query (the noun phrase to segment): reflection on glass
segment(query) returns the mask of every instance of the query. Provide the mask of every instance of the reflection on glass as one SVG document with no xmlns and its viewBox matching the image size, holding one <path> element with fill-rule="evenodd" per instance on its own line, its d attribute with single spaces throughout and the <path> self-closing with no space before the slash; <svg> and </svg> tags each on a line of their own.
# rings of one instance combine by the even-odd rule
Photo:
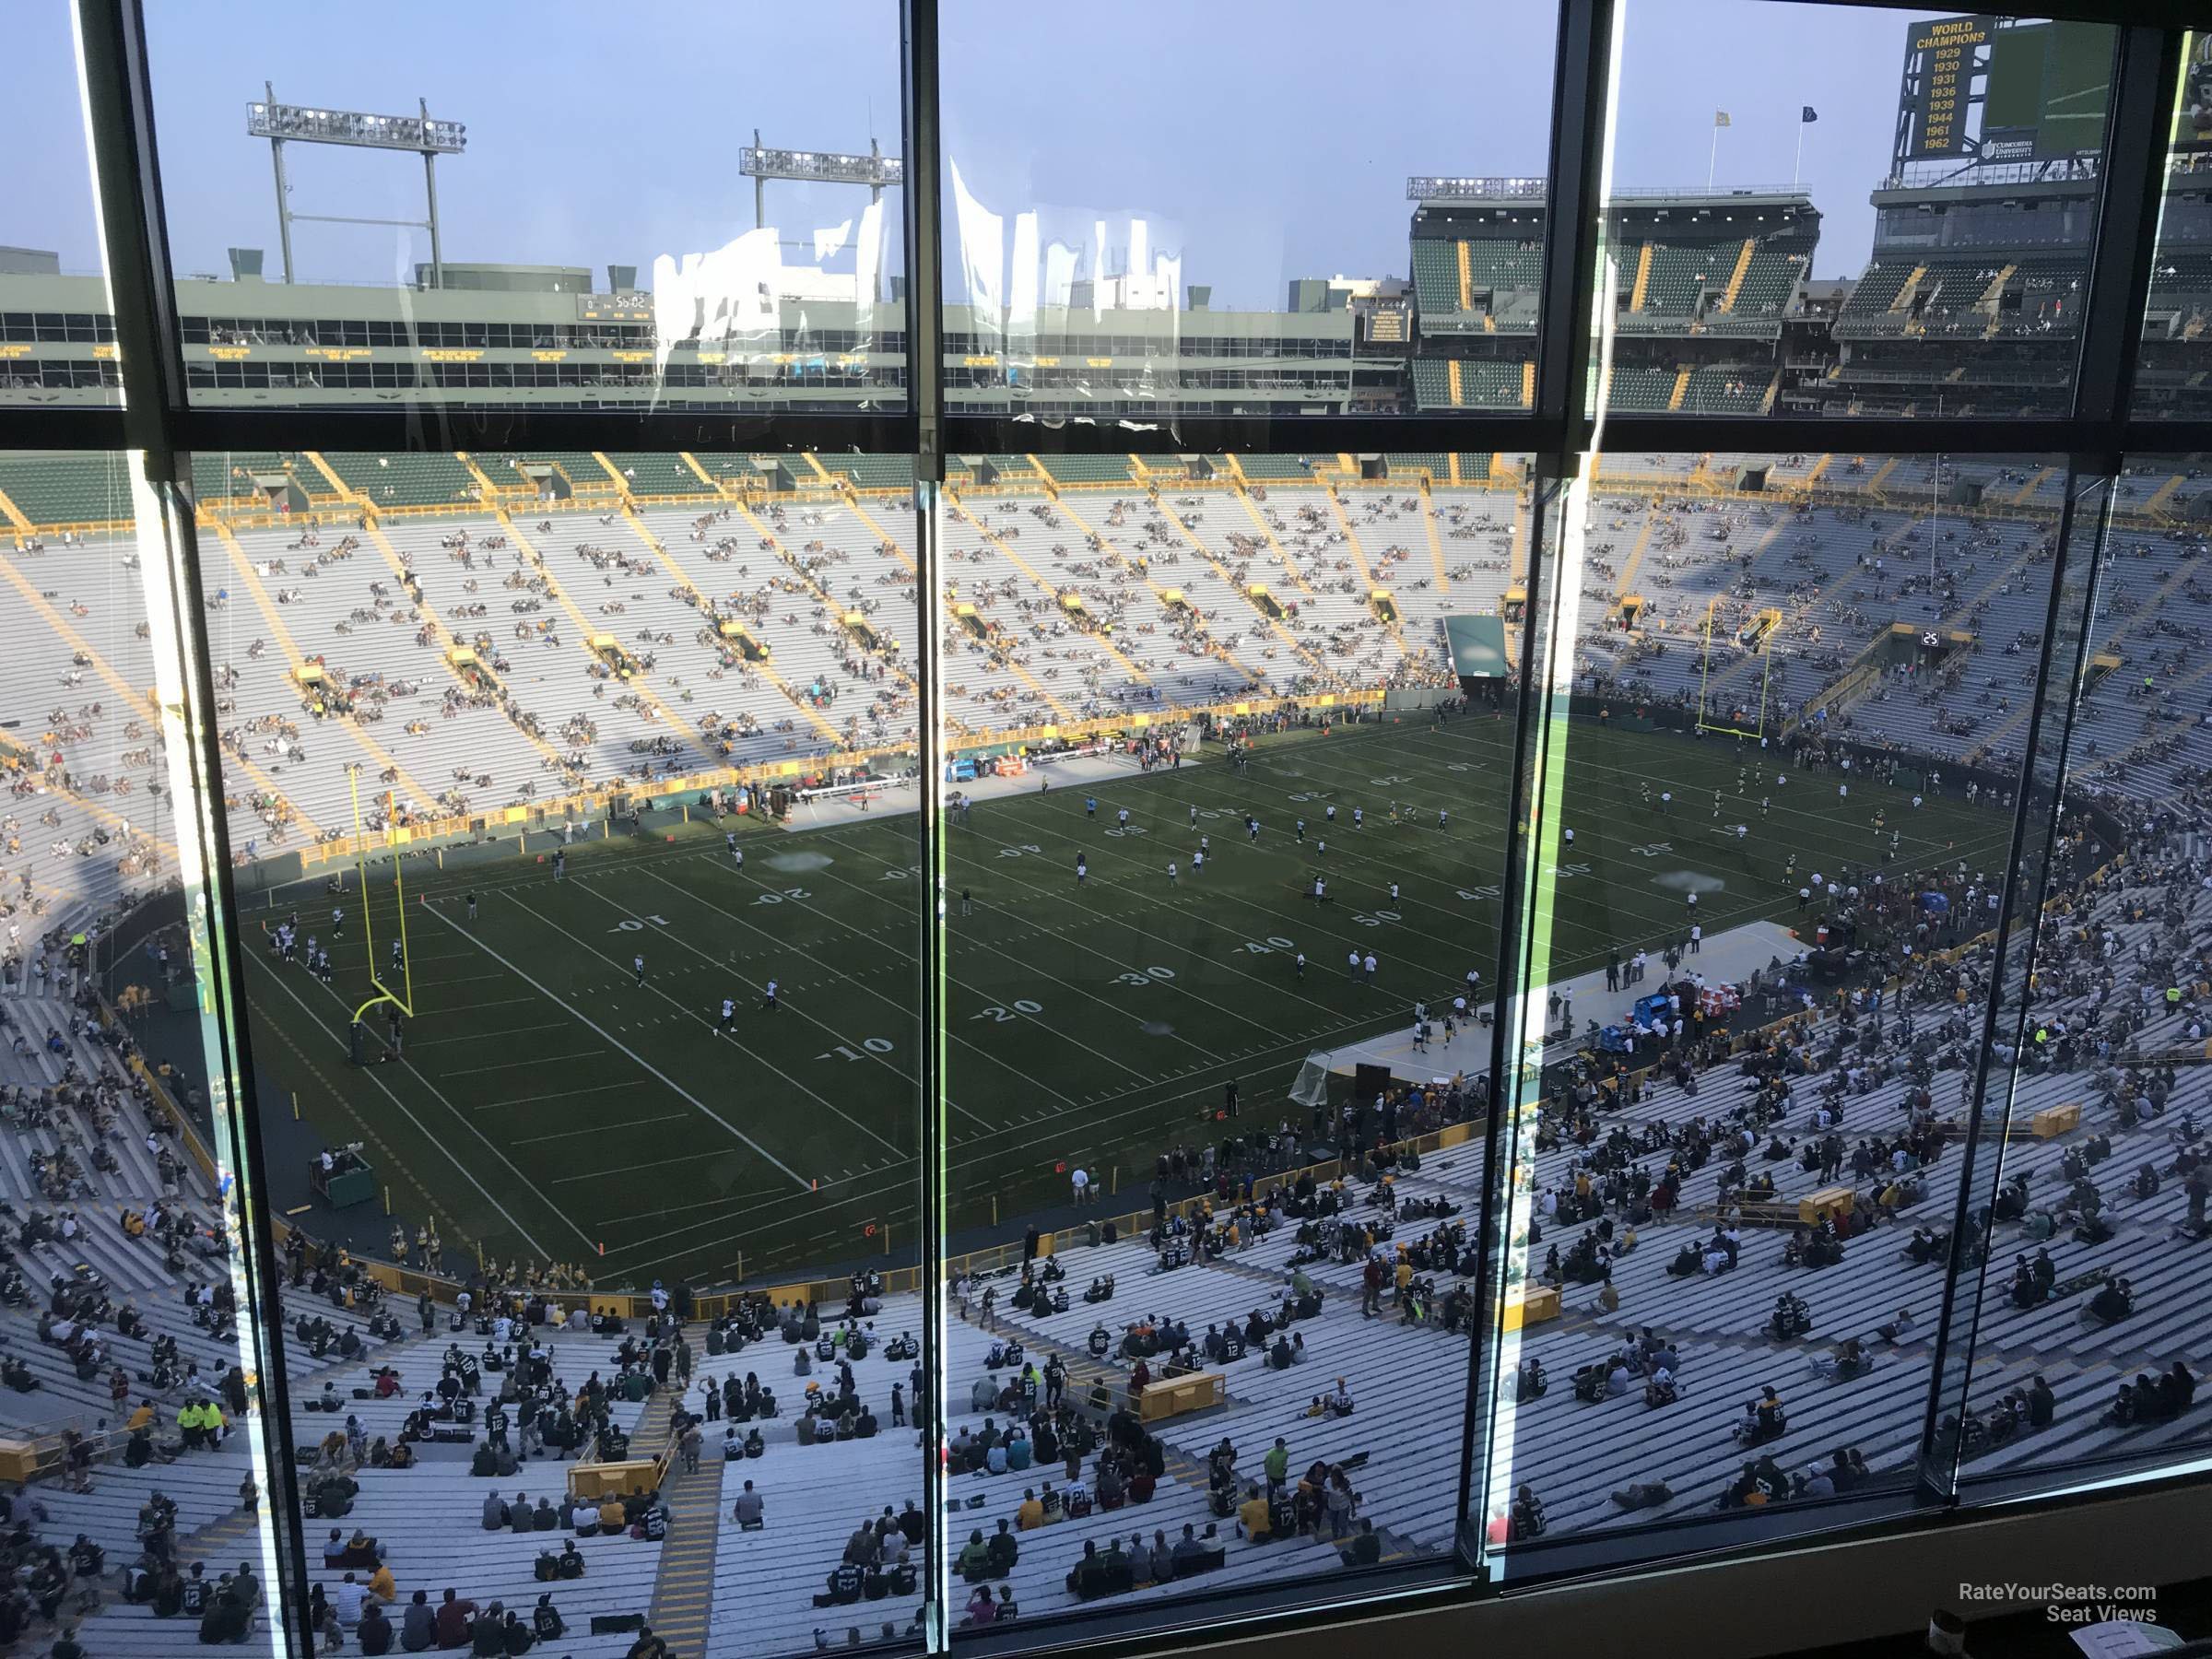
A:
<svg viewBox="0 0 2212 1659">
<path fill-rule="evenodd" d="M 1218 7 L 1208 21 L 1239 41 L 1252 75 L 1224 80 L 1201 55 L 1100 60 L 1077 21 L 991 0 L 962 0 L 944 15 L 947 385 L 952 408 L 981 413 L 1163 419 L 1181 415 L 1394 414 L 1446 406 L 1526 407 L 1540 269 L 1554 18 L 1545 7 L 1475 18 L 1453 7 L 1421 5 L 1374 29 L 1341 30 L 1335 14 L 1307 2 Z M 1479 101 L 1422 96 L 1398 101 L 1385 124 L 1286 120 L 1280 88 L 1312 84 L 1315 41 L 1326 37 L 1335 84 L 1383 86 L 1399 75 L 1409 41 L 1427 52 L 1498 57 L 1517 66 Z M 1150 3 L 1124 15 L 1136 29 L 1174 29 L 1183 21 L 1176 8 Z M 1082 60 L 1082 74 L 1038 76 L 1037 64 Z"/>
<path fill-rule="evenodd" d="M 1604 406 L 1633 414 L 1964 416 L 2055 415 L 2067 408 L 2089 259 L 2114 36 L 2110 27 L 1986 17 L 1925 19 L 1827 6 L 1653 2 L 1626 8 L 1609 226 L 1614 244 L 1613 369 Z M 1727 34 L 1728 53 L 1704 49 L 1715 27 Z"/>
<path fill-rule="evenodd" d="M 575 42 L 618 40 L 623 53 L 694 64 L 805 52 L 827 34 L 845 44 L 834 76 L 763 76 L 748 96 L 753 144 L 736 143 L 715 100 L 671 100 L 618 139 L 573 113 L 605 95 L 595 51 L 512 39 L 502 22 L 419 4 L 380 8 L 341 61 L 281 7 L 251 6 L 230 18 L 266 46 L 248 74 L 185 14 L 149 14 L 147 24 L 187 384 L 194 402 L 233 406 L 522 405 L 570 408 L 742 407 L 832 413 L 904 406 L 900 164 L 873 139 L 899 112 L 896 22 L 881 7 L 843 0 L 797 19 L 686 3 L 586 25 Z M 408 44 L 433 33 L 447 49 L 428 58 Z M 495 60 L 512 73 L 487 78 L 477 66 Z"/>
<path fill-rule="evenodd" d="M 9 793 L 0 825 L 6 876 L 0 883 L 0 1107 L 6 1112 L 7 1263 L 0 1271 L 6 1355 L 0 1361 L 0 1430 L 35 1473 L 10 1523 L 66 1557 L 75 1584 L 56 1589 L 50 1621 L 27 1600 L 14 1618 L 26 1641 L 60 1641 L 102 1601 L 96 1580 L 128 1570 L 155 1601 L 107 1606 L 82 1641 L 155 1642 L 154 1610 L 184 1597 L 183 1567 L 206 1559 L 196 1599 L 213 1630 L 268 1652 L 275 1641 L 263 1594 L 282 1582 L 265 1497 L 277 1480 L 261 1403 L 260 1303 L 244 1273 L 239 1129 L 227 1035 L 204 820 L 197 812 L 191 693 L 177 631 L 179 571 L 159 500 L 129 455 L 10 456 L 0 459 L 0 488 L 18 524 L 0 554 L 7 667 L 0 688 L 0 763 Z"/>
<path fill-rule="evenodd" d="M 595 1618 L 642 1618 L 679 1651 L 810 1652 L 817 1629 L 901 1644 L 916 1639 L 927 1554 L 922 1532 L 915 1165 L 919 1144 L 914 571 L 904 461 L 692 453 L 293 453 L 195 455 L 202 569 L 246 962 L 245 1000 L 265 1103 L 264 1143 L 284 1228 L 299 1487 L 316 1588 L 340 1613 L 378 1571 L 351 1535 L 383 1538 L 401 1621 L 436 1617 L 448 1590 L 482 1618 L 586 1633 Z M 716 1571 L 720 1551 L 759 1559 L 759 1573 Z M 877 1543 L 857 1562 L 843 1541 L 858 1528 Z M 465 1551 L 433 1551 L 423 1539 L 467 1535 Z"/>
<path fill-rule="evenodd" d="M 7 55 L 18 84 L 0 104 L 0 143 L 8 154 L 40 156 L 36 187 L 10 192 L 0 244 L 0 407 L 108 406 L 119 402 L 121 380 L 81 105 L 70 8 L 60 6 L 22 7 L 8 18 Z"/>
<path fill-rule="evenodd" d="M 1553 697 L 1539 758 L 1524 1109 L 1500 1143 L 1516 1172 L 1486 1532 L 1512 1571 L 1681 1547 L 1684 1524 L 1729 1539 L 1828 1524 L 1909 1489 L 1923 1434 L 1981 1018 L 1991 926 L 2006 878 L 2019 758 L 2050 597 L 2064 468 L 2050 460 L 1963 460 L 1747 455 L 1717 476 L 1702 457 L 1595 457 L 1538 593 L 1554 618 Z"/>
<path fill-rule="evenodd" d="M 2033 807 L 2060 806 L 2048 841 L 2049 884 L 2019 900 L 2040 904 L 2040 929 L 2008 951 L 1984 1110 L 1974 1219 L 1987 1240 L 1961 1300 L 1979 1309 L 1971 1381 L 1958 1374 L 1945 1407 L 1961 1480 L 1973 1484 L 2076 1463 L 2124 1465 L 2201 1447 L 2207 1429 L 2194 1393 L 2204 1364 L 2198 1328 L 2206 1268 L 2192 1248 L 2205 1237 L 2212 1170 L 2206 1162 L 2201 968 L 2207 905 L 2191 847 L 2205 730 L 2193 691 L 2201 659 L 2182 612 L 2194 601 L 2198 537 L 2187 528 L 2198 491 L 2186 466 L 2171 458 L 2137 458 L 2113 487 L 2077 500 L 2069 584 L 2093 593 L 2085 621 L 2059 639 L 2074 654 L 2052 664 Z"/>
<path fill-rule="evenodd" d="M 2165 182 L 2136 382 L 2135 413 L 2158 418 L 2196 418 L 2205 411 L 2205 394 L 2196 379 L 2205 365 L 2204 328 L 2212 310 L 2212 36 L 2197 29 L 2184 36 L 2183 78 L 2164 169 Z"/>
<path fill-rule="evenodd" d="M 1012 1598 L 1025 1622 L 1235 1592 L 1350 1590 L 1362 1567 L 1448 1563 L 1453 1547 L 1483 1166 L 1478 1121 L 1488 1085 L 1516 660 L 1532 534 L 1524 458 L 1472 454 L 1160 459 L 994 457 L 948 483 L 935 521 L 943 568 L 951 1260 L 946 1403 L 952 1485 L 953 1606 Z M 1019 1541 L 1017 1562 L 992 1542 L 1002 1526 Z"/>
</svg>

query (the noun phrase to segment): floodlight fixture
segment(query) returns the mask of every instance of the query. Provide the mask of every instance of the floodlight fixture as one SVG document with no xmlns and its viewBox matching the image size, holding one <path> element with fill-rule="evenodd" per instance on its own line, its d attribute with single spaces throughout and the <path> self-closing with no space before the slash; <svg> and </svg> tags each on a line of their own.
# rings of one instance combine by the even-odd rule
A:
<svg viewBox="0 0 2212 1659">
<path fill-rule="evenodd" d="M 770 180 L 861 185 L 870 189 L 872 202 L 880 200 L 885 188 L 903 185 L 903 159 L 883 156 L 878 144 L 871 139 L 871 151 L 865 155 L 771 147 L 762 144 L 757 128 L 752 145 L 739 150 L 738 168 L 740 174 L 755 180 L 757 227 L 765 225 L 764 185 Z"/>
<path fill-rule="evenodd" d="M 265 82 L 265 100 L 248 104 L 248 134 L 271 141 L 285 283 L 294 281 L 290 228 L 294 220 L 423 228 L 430 234 L 431 287 L 442 287 L 442 261 L 435 182 L 435 159 L 440 155 L 459 156 L 466 149 L 466 125 L 460 122 L 430 117 L 424 100 L 417 115 L 391 115 L 352 111 L 334 111 L 276 101 L 271 83 Z M 419 153 L 424 160 L 428 215 L 425 220 L 400 220 L 296 213 L 290 209 L 283 148 L 290 141 Z"/>
</svg>

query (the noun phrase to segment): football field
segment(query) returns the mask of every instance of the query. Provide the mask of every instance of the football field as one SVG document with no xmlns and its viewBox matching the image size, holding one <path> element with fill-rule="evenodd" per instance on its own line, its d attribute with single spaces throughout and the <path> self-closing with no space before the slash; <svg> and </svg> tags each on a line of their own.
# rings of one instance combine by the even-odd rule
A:
<svg viewBox="0 0 2212 1659">
<path fill-rule="evenodd" d="M 904 1261 L 917 1237 L 919 886 L 912 813 L 828 828 L 745 832 L 741 869 L 713 827 L 578 845 L 561 879 L 536 856 L 408 877 L 406 901 L 414 1003 L 402 1061 L 351 1066 L 344 1049 L 348 1016 L 368 995 L 364 941 L 350 923 L 328 987 L 248 941 L 255 1058 L 330 1143 L 364 1140 L 403 1216 L 434 1215 L 455 1262 L 469 1251 L 583 1262 L 601 1284 L 760 1279 L 887 1252 Z M 1220 759 L 999 797 L 948 826 L 946 1126 L 952 1228 L 1004 1221 L 1067 1196 L 1065 1168 L 1081 1164 L 1135 1208 L 1166 1145 L 1206 1138 L 1226 1079 L 1241 1081 L 1248 1123 L 1302 1117 L 1283 1094 L 1307 1053 L 1406 1024 L 1414 1000 L 1445 998 L 1471 967 L 1494 975 L 1512 724 L 1476 716 L 1265 739 L 1243 772 Z M 1758 916 L 1794 920 L 1800 879 L 1890 858 L 1868 821 L 1878 806 L 1903 838 L 1893 868 L 2003 862 L 2010 815 L 1861 782 L 1840 803 L 1833 776 L 1760 788 L 1756 753 L 1719 740 L 1584 727 L 1570 742 L 1560 811 L 1577 840 L 1558 865 L 1551 933 L 1555 977 L 1602 966 L 1609 948 L 1657 947 L 1687 933 L 1689 889 L 1709 935 Z M 387 871 L 370 888 L 380 958 L 397 910 Z M 1437 1068 L 1487 1070 L 1488 1041 L 1464 1033 Z M 321 895 L 300 908 L 303 936 L 329 915 Z M 1347 971 L 1353 950 L 1377 959 L 1371 982 Z"/>
</svg>

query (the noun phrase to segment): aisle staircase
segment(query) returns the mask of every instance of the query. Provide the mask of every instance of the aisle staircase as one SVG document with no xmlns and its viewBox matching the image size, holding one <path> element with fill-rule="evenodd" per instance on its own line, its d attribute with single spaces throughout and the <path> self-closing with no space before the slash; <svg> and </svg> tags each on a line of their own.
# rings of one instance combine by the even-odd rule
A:
<svg viewBox="0 0 2212 1659">
<path fill-rule="evenodd" d="M 695 1473 L 683 1473 L 680 1458 L 673 1465 L 661 1494 L 669 1511 L 669 1528 L 663 1547 L 648 1621 L 654 1634 L 665 1641 L 675 1659 L 703 1659 L 708 1650 L 725 1463 L 715 1447 L 709 1446 Z M 649 1398 L 631 1441 L 640 1448 L 663 1444 L 669 1431 L 677 1394 L 674 1388 L 662 1388 Z"/>
<path fill-rule="evenodd" d="M 1754 257 L 1757 244 L 1755 238 L 1747 238 L 1743 242 L 1719 307 L 1722 312 L 1732 312 Z"/>
</svg>

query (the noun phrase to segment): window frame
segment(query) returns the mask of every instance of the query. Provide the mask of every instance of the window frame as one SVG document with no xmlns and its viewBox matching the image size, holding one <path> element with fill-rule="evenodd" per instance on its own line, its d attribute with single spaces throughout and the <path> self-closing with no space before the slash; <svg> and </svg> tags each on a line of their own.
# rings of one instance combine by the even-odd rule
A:
<svg viewBox="0 0 2212 1659">
<path fill-rule="evenodd" d="M 941 0 L 900 0 L 906 312 L 878 350 L 902 349 L 906 408 L 892 412 L 509 407 L 212 407 L 190 401 L 207 369 L 182 350 L 223 320 L 179 317 L 165 224 L 143 0 L 75 0 L 124 401 L 119 407 L 0 407 L 0 449 L 145 452 L 148 478 L 171 499 L 187 601 L 196 606 L 201 571 L 193 512 L 191 455 L 199 450 L 713 450 L 877 453 L 912 456 L 922 593 L 941 592 L 935 516 L 948 454 L 1315 453 L 1380 450 L 1526 453 L 1540 504 L 1579 477 L 1601 422 L 1590 400 L 1589 359 L 1618 11 L 1616 0 L 1559 0 L 1535 407 L 1397 416 L 1227 416 L 1043 419 L 953 409 L 964 373 L 947 368 L 943 274 L 938 62 Z M 2119 475 L 2124 458 L 2212 451 L 2212 421 L 2147 419 L 2136 412 L 2134 394 L 2185 29 L 2212 19 L 2181 0 L 2064 0 L 2033 15 L 2115 26 L 2115 59 L 2080 347 L 2067 414 L 2034 419 L 1611 415 L 1601 419 L 1606 448 L 1622 451 L 1852 449 L 1888 455 L 2048 453 L 2068 465 L 2068 508 L 2085 479 Z M 1255 1633 L 1301 1621 L 1280 1585 L 1133 1615 L 1080 1615 L 960 1645 L 978 1653 L 1079 1641 L 1108 1653 L 1156 1643 L 1164 1621 L 1192 1635 Z M 924 1278 L 943 1254 L 950 1120 L 944 1088 L 946 934 L 935 904 L 924 901 L 914 995 L 922 1032 L 922 1148 L 915 1175 Z M 1336 1601 L 1494 1594 L 1477 1527 L 1440 1567 L 1382 1572 L 1334 1587 Z M 1460 1514 L 1481 1489 L 1496 1421 L 1493 1341 L 1470 1344 L 1460 1474 Z M 248 1031 L 229 1022 L 249 1191 L 267 1190 Z M 1913 1509 L 1840 1537 L 1936 1524 L 1959 1512 L 1961 1483 L 1924 1459 Z M 272 1465 L 295 1469 L 281 1328 L 270 1328 L 265 1390 Z M 1539 661 L 1549 507 L 1533 512 L 1522 661 Z M 1503 909 L 1492 994 L 1503 1004 L 1524 983 L 1525 907 L 1511 896 Z M 1491 1248 L 1498 1195 L 1493 1179 L 1481 1199 L 1480 1320 L 1495 1340 L 1505 1264 Z M 264 1296 L 282 1270 L 266 1206 L 247 1205 L 248 1281 Z M 1524 695 L 1517 719 L 1509 822 L 1529 811 L 1529 763 L 1545 719 Z M 944 737 L 935 674 L 924 676 L 917 699 L 925 779 L 941 778 Z M 296 1493 L 278 1493 L 280 1552 L 303 1584 L 306 1545 Z M 1928 1407 L 1931 1436 L 1946 1355 L 1972 1337 L 1971 1307 L 1957 1326 L 1947 1293 Z M 209 865 L 219 902 L 236 913 L 227 825 L 213 813 Z M 922 1362 L 934 1376 L 945 1348 L 945 1297 L 924 1297 Z M 934 782 L 920 817 L 923 867 L 942 874 L 946 858 Z M 929 1651 L 951 1645 L 943 1574 L 927 1585 Z M 186 667 L 204 703 L 214 702 L 206 642 L 186 638 Z M 939 662 L 939 606 L 920 606 L 918 661 Z M 945 1478 L 936 1459 L 924 1459 L 925 1509 L 942 1524 Z M 239 939 L 227 928 L 217 974 L 231 986 L 243 979 Z M 222 775 L 213 728 L 195 734 L 204 776 Z M 1272 355 L 1348 363 L 1350 353 L 1289 345 Z M 1491 1076 L 1505 1077 L 1506 1019 L 1493 1023 Z M 304 1595 L 292 1596 L 291 1634 L 312 1647 Z M 1502 884 L 1518 895 L 1525 852 L 1516 837 Z M 1485 1136 L 1495 1171 L 1502 1114 L 1492 1110 Z M 2030 791 L 2020 790 L 2013 846 L 2026 834 Z M 1973 1091 L 1978 1110 L 1992 1078 L 1985 1047 Z M 1182 340 L 1178 356 L 1242 358 L 1245 348 L 1204 352 Z M 1772 1552 L 1774 1540 L 1700 1557 Z M 2048 629 L 2038 702 L 2051 692 Z M 1219 367 L 1194 374 L 1231 382 L 1250 375 Z"/>
</svg>

